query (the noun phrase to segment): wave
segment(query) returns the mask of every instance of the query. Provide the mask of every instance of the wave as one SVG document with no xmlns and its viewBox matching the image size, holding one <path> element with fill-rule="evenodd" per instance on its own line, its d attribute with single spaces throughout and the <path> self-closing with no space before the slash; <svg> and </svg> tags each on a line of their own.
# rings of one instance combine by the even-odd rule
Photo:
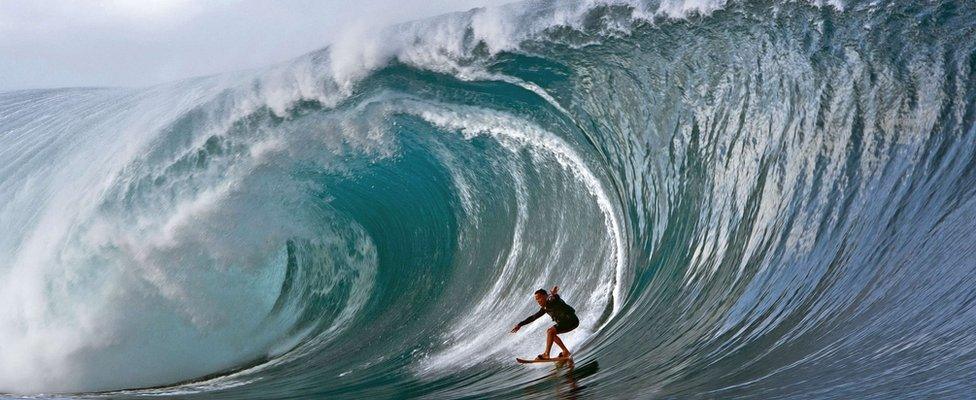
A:
<svg viewBox="0 0 976 400">
<path fill-rule="evenodd" d="M 925 3 L 619 2 L 529 2 L 459 13 L 385 28 L 353 30 L 329 47 L 268 69 L 197 78 L 153 87 L 38 90 L 0 93 L 0 393 L 84 397 L 205 396 L 209 398 L 516 397 L 935 397 L 964 398 L 973 391 L 972 312 L 976 160 L 976 7 L 951 1 Z M 580 315 L 581 326 L 563 338 L 577 356 L 571 368 L 525 368 L 510 359 L 539 353 L 545 323 L 509 335 L 510 326 L 533 311 L 532 291 L 555 284 Z"/>
</svg>

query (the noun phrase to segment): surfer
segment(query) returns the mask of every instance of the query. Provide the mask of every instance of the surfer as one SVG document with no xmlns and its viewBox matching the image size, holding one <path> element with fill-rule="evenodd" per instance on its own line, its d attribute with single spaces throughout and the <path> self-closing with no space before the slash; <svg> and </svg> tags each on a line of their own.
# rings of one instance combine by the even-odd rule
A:
<svg viewBox="0 0 976 400">
<path fill-rule="evenodd" d="M 515 325 L 511 332 L 515 333 L 523 326 L 532 322 L 544 314 L 548 314 L 556 324 L 547 329 L 545 352 L 536 357 L 537 360 L 545 360 L 550 358 L 550 352 L 553 343 L 556 343 L 563 351 L 559 353 L 558 358 L 569 358 L 571 353 L 561 340 L 557 335 L 562 333 L 566 333 L 578 327 L 579 321 L 574 309 L 563 301 L 558 294 L 558 286 L 554 286 L 551 291 L 551 295 L 547 293 L 545 289 L 540 289 L 534 292 L 534 297 L 536 301 L 541 307 L 539 311 Z"/>
</svg>

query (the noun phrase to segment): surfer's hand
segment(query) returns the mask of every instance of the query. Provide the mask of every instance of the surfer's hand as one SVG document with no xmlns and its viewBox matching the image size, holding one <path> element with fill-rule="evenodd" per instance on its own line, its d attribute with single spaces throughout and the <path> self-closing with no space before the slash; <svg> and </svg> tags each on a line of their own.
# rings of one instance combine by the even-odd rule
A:
<svg viewBox="0 0 976 400">
<path fill-rule="evenodd" d="M 558 294 L 558 290 L 559 288 L 558 286 L 554 286 L 551 291 L 552 294 L 554 295 Z"/>
<path fill-rule="evenodd" d="M 513 333 L 517 332 L 520 328 L 522 326 L 518 325 L 515 325 L 513 329 L 512 328 L 511 333 Z"/>
</svg>

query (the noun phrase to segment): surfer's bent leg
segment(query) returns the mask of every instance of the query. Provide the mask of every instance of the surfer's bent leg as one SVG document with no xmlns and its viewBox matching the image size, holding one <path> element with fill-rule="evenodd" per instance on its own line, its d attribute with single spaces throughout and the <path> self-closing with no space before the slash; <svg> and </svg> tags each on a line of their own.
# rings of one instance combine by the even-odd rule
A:
<svg viewBox="0 0 976 400">
<path fill-rule="evenodd" d="M 551 342 L 555 342 L 562 350 L 560 357 L 569 357 L 571 353 L 558 336 L 558 334 L 570 332 L 571 331 L 578 327 L 579 323 L 578 319 L 574 319 L 571 321 L 564 321 L 563 323 L 559 323 L 549 328 L 550 334 L 552 336 L 552 340 L 547 342 L 547 355 L 551 346 Z"/>
<path fill-rule="evenodd" d="M 556 326 L 548 328 L 552 331 L 551 337 L 552 335 L 552 341 L 558 345 L 562 350 L 559 357 L 569 357 L 571 353 L 569 351 L 562 341 L 558 336 L 558 330 Z"/>
<path fill-rule="evenodd" d="M 560 343 L 562 343 L 556 334 L 556 328 L 557 327 L 553 326 L 547 329 L 546 344 L 545 350 L 541 357 L 546 358 L 550 357 L 551 348 L 554 341 L 558 341 L 560 347 L 565 350 L 565 347 Z"/>
</svg>

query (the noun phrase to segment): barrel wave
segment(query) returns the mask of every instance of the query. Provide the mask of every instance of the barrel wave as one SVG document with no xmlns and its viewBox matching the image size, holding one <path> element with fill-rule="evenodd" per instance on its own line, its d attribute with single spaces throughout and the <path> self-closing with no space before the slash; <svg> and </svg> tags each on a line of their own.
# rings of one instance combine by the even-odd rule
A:
<svg viewBox="0 0 976 400">
<path fill-rule="evenodd" d="M 350 32 L 327 48 L 270 68 L 192 79 L 146 88 L 86 88 L 0 93 L 0 393 L 45 397 L 337 398 L 968 398 L 976 393 L 976 261 L 976 6 L 969 2 L 611 2 L 521 3 L 454 14 L 381 29 Z M 515 365 L 513 358 L 539 354 L 547 325 L 539 321 L 512 335 L 510 326 L 535 310 L 532 291 L 556 285 L 579 314 L 581 326 L 563 339 L 576 352 L 574 368 Z"/>
</svg>

